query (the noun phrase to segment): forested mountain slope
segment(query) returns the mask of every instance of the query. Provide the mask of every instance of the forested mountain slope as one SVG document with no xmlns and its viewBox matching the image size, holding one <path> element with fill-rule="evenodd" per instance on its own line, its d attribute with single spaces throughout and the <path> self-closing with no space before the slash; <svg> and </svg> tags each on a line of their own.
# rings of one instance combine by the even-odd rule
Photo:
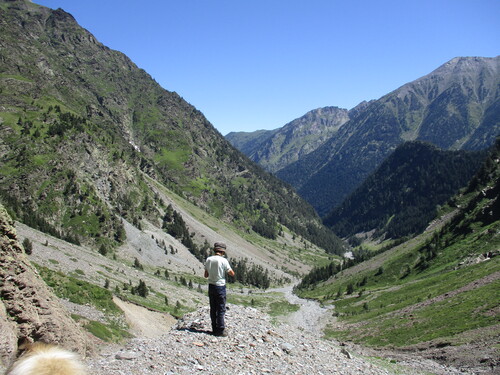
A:
<svg viewBox="0 0 500 375">
<path fill-rule="evenodd" d="M 474 373 L 494 373 L 500 364 L 497 345 L 500 329 L 498 322 L 500 272 L 500 137 L 479 171 L 459 194 L 453 197 L 450 205 L 441 209 L 442 217 L 434 222 L 424 233 L 396 246 L 377 253 L 365 252 L 364 261 L 359 258 L 341 265 L 335 262 L 328 266 L 317 268 L 304 278 L 300 288 L 301 296 L 320 299 L 324 305 L 334 303 L 338 321 L 332 323 L 327 336 L 375 347 L 392 347 L 403 353 L 415 352 L 420 357 L 436 359 Z M 397 353 L 392 353 L 393 358 L 397 358 Z"/>
<path fill-rule="evenodd" d="M 208 213 L 246 232 L 254 231 L 269 238 L 276 238 L 285 227 L 297 235 L 313 241 L 333 252 L 340 251 L 341 244 L 321 223 L 314 210 L 289 187 L 251 162 L 225 140 L 199 111 L 174 92 L 165 90 L 124 55 L 99 43 L 92 34 L 80 27 L 72 16 L 60 9 L 52 10 L 24 0 L 0 1 L 0 31 L 1 35 L 0 66 L 1 99 L 0 108 L 0 196 L 5 205 L 16 218 L 44 231 L 48 231 L 73 242 L 114 248 L 125 241 L 124 219 L 140 228 L 145 220 L 158 227 L 171 225 L 172 216 L 165 216 L 168 205 L 159 193 L 161 189 L 167 189 L 197 205 Z M 190 246 L 190 233 L 185 231 L 180 238 Z"/>
<path fill-rule="evenodd" d="M 465 186 L 477 171 L 485 156 L 486 152 L 452 151 L 444 151 L 428 143 L 415 141 L 405 143 L 397 148 L 381 165 L 375 172 L 371 175 L 339 206 L 332 211 L 324 221 L 326 225 L 331 226 L 336 234 L 345 237 L 371 232 L 370 238 L 390 238 L 394 239 L 421 233 L 436 215 L 438 206 L 443 204 Z"/>
<path fill-rule="evenodd" d="M 428 75 L 407 84 L 377 100 L 370 103 L 342 126 L 338 132 L 319 148 L 276 173 L 279 177 L 293 185 L 303 197 L 313 205 L 322 217 L 335 208 L 403 142 L 413 140 L 427 141 L 443 149 L 481 150 L 490 146 L 500 131 L 500 57 L 489 58 L 481 57 L 459 57 L 448 62 Z"/>
</svg>

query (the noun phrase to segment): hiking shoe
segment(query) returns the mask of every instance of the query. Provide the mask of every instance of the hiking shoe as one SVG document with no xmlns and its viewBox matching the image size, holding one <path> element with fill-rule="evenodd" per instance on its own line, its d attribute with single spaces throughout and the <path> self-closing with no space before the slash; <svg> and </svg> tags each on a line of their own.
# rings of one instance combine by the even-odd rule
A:
<svg viewBox="0 0 500 375">
<path fill-rule="evenodd" d="M 222 330 L 218 330 L 214 331 L 214 335 L 220 337 L 227 337 L 228 335 L 227 330 L 223 329 Z"/>
</svg>

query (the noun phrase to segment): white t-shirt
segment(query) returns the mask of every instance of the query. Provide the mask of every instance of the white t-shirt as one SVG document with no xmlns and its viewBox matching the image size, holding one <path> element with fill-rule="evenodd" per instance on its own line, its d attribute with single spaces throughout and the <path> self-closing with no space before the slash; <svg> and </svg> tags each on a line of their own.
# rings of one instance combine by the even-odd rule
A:
<svg viewBox="0 0 500 375">
<path fill-rule="evenodd" d="M 215 285 L 220 286 L 224 286 L 226 283 L 225 277 L 227 272 L 228 272 L 232 269 L 227 259 L 218 255 L 214 255 L 207 258 L 205 265 L 205 270 L 208 271 L 209 276 L 208 277 L 208 282 Z"/>
</svg>

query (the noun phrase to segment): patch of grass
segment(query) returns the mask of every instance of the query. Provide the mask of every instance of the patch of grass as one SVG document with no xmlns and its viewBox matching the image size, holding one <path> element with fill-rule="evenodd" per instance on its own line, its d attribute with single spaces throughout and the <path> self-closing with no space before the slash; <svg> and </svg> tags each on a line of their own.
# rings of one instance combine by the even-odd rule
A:
<svg viewBox="0 0 500 375">
<path fill-rule="evenodd" d="M 49 162 L 54 159 L 54 156 L 52 155 L 47 154 L 41 155 L 43 154 L 39 154 L 37 155 L 33 155 L 32 160 L 33 161 L 33 165 L 37 167 L 42 167 L 47 165 L 48 163 Z"/>
<path fill-rule="evenodd" d="M 287 315 L 299 310 L 300 306 L 298 305 L 289 303 L 281 293 L 275 293 L 271 292 L 265 293 L 255 292 L 250 294 L 236 293 L 228 293 L 227 300 L 228 303 L 236 304 L 244 306 L 257 308 L 273 317 Z"/>
<path fill-rule="evenodd" d="M 106 289 L 78 279 L 65 275 L 60 272 L 53 271 L 45 267 L 37 266 L 37 270 L 48 286 L 52 288 L 57 297 L 68 299 L 71 302 L 82 305 L 89 304 L 102 311 L 113 314 L 122 314 L 121 310 L 114 304 L 112 293 Z"/>
<path fill-rule="evenodd" d="M 350 322 L 357 322 L 375 317 L 376 315 L 386 314 L 446 293 L 462 287 L 495 271 L 498 267 L 499 261 L 495 259 L 491 261 L 445 273 L 441 273 L 433 276 L 418 280 L 413 280 L 397 287 L 367 289 L 360 298 L 356 298 L 354 294 L 348 298 L 344 298 L 335 302 L 337 311 L 342 315 Z M 366 312 L 360 304 L 365 300 L 369 300 L 370 311 Z"/>
<path fill-rule="evenodd" d="M 313 266 L 314 267 L 323 267 L 329 265 L 332 261 L 336 260 L 341 262 L 341 258 L 339 256 L 322 253 L 315 252 L 308 250 L 304 250 L 300 249 L 295 252 L 291 251 L 287 248 L 288 253 L 287 256 L 290 257 L 295 256 L 294 260 L 295 259 L 299 260 L 301 263 Z"/>
<path fill-rule="evenodd" d="M 82 305 L 88 304 L 105 313 L 109 323 L 103 323 L 95 321 L 90 321 L 77 315 L 72 315 L 72 318 L 77 321 L 83 320 L 86 322 L 83 325 L 85 329 L 95 336 L 107 342 L 120 342 L 133 336 L 118 324 L 117 316 L 121 316 L 123 313 L 113 302 L 113 297 L 110 291 L 87 282 L 65 275 L 60 272 L 53 271 L 45 267 L 36 265 L 38 272 L 46 283 L 54 292 L 58 297 L 67 299 L 71 302 Z M 74 274 L 83 275 L 83 271 L 77 269 Z"/>
<path fill-rule="evenodd" d="M 298 311 L 300 308 L 300 306 L 296 304 L 292 304 L 287 301 L 275 301 L 277 302 L 273 302 L 269 305 L 269 309 L 268 314 L 273 317 L 291 314 L 292 313 Z"/>
<path fill-rule="evenodd" d="M 13 79 L 25 82 L 33 82 L 33 80 L 32 80 L 20 75 L 4 74 L 0 74 L 0 79 Z"/>
<path fill-rule="evenodd" d="M 211 190 L 211 186 L 210 181 L 206 178 L 200 178 L 199 176 L 199 178 L 191 180 L 189 184 L 186 188 L 191 193 L 196 196 L 200 196 L 203 191 L 207 191 Z"/>
<path fill-rule="evenodd" d="M 146 298 L 123 291 L 120 294 L 120 298 L 127 300 L 136 304 L 155 311 L 163 312 L 168 313 L 177 318 L 181 317 L 185 314 L 194 311 L 194 308 L 187 306 L 186 300 L 182 299 L 175 299 L 171 297 L 167 299 L 169 303 L 167 306 L 165 303 L 165 295 L 159 292 L 151 293 Z"/>
<path fill-rule="evenodd" d="M 157 153 L 155 157 L 155 161 L 166 166 L 170 169 L 177 170 L 183 170 L 183 164 L 188 161 L 191 154 L 191 147 L 184 134 L 182 131 L 174 130 L 170 130 L 165 133 L 162 133 L 160 139 L 163 139 L 163 146 L 160 153 Z"/>
<path fill-rule="evenodd" d="M 394 359 L 388 359 L 380 357 L 362 357 L 367 361 L 372 363 L 376 365 L 377 367 L 387 369 L 391 374 L 398 375 L 405 375 L 409 373 L 413 373 L 416 371 L 413 369 L 409 370 L 405 365 L 400 364 Z M 426 372 L 422 372 L 421 375 L 433 375 L 430 373 Z"/>
<path fill-rule="evenodd" d="M 237 188 L 238 188 L 241 186 L 246 186 L 250 183 L 248 183 L 248 179 L 240 176 L 236 177 L 231 180 L 231 185 L 232 185 Z"/>
<path fill-rule="evenodd" d="M 210 210 L 212 213 L 214 217 L 219 218 L 223 216 L 224 210 L 224 205 L 222 201 L 211 201 L 209 205 Z"/>
<path fill-rule="evenodd" d="M 389 247 L 394 241 L 392 240 L 385 240 L 381 242 L 376 242 L 364 241 L 362 245 L 361 244 L 360 249 L 366 250 L 371 252 L 375 252 L 380 250 L 385 247 Z"/>
<path fill-rule="evenodd" d="M 499 305 L 498 299 L 494 298 L 500 288 L 500 282 L 496 282 L 477 289 L 459 294 L 451 298 L 417 309 L 410 314 L 389 314 L 368 321 L 354 330 L 327 331 L 327 336 L 342 339 L 348 338 L 372 346 L 383 346 L 387 345 L 404 346 L 425 342 L 440 338 L 445 339 L 473 329 L 495 325 L 497 321 L 495 311 Z"/>
<path fill-rule="evenodd" d="M 7 163 L 3 163 L 0 167 L 0 175 L 10 177 L 17 176 L 20 174 L 20 170 L 19 169 L 9 165 Z"/>
<path fill-rule="evenodd" d="M 96 321 L 90 321 L 84 325 L 84 328 L 92 334 L 97 337 L 104 341 L 108 342 L 119 343 L 126 339 L 133 337 L 129 332 L 121 328 L 114 324 L 107 325 Z"/>
<path fill-rule="evenodd" d="M 368 345 L 379 346 L 391 345 L 402 346 L 433 340 L 438 338 L 451 337 L 473 329 L 490 326 L 497 323 L 495 311 L 500 307 L 498 295 L 500 288 L 499 279 L 481 287 L 459 293 L 451 297 L 446 297 L 446 293 L 456 290 L 474 281 L 492 273 L 499 268 L 499 260 L 493 260 L 409 283 L 396 288 L 367 292 L 360 297 L 343 298 L 335 303 L 340 318 L 347 323 L 345 330 L 327 330 L 326 336 L 344 340 L 348 339 Z M 431 298 L 444 295 L 444 299 L 430 304 L 417 304 Z M 410 307 L 414 307 L 405 313 L 401 310 Z M 356 329 L 352 329 L 352 324 L 356 324 Z"/>
<path fill-rule="evenodd" d="M 99 219 L 96 214 L 91 212 L 91 208 L 87 205 L 83 205 L 82 210 L 83 214 L 75 216 L 69 219 L 65 218 L 66 224 L 65 222 L 66 227 L 75 228 L 79 228 L 81 234 L 85 234 L 87 236 L 96 236 L 100 229 L 99 224 Z"/>
</svg>

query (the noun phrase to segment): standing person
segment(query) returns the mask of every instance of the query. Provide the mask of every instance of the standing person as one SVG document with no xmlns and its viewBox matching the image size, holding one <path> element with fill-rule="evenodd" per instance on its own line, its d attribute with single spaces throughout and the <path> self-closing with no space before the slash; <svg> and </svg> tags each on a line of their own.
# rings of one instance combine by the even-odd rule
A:
<svg viewBox="0 0 500 375">
<path fill-rule="evenodd" d="M 204 277 L 208 278 L 209 286 L 210 312 L 212 327 L 212 333 L 217 336 L 227 336 L 227 332 L 225 329 L 225 320 L 224 320 L 226 308 L 226 274 L 233 277 L 235 274 L 226 258 L 224 257 L 226 249 L 226 244 L 217 241 L 214 245 L 214 255 L 206 259 L 205 266 L 205 270 Z"/>
</svg>

